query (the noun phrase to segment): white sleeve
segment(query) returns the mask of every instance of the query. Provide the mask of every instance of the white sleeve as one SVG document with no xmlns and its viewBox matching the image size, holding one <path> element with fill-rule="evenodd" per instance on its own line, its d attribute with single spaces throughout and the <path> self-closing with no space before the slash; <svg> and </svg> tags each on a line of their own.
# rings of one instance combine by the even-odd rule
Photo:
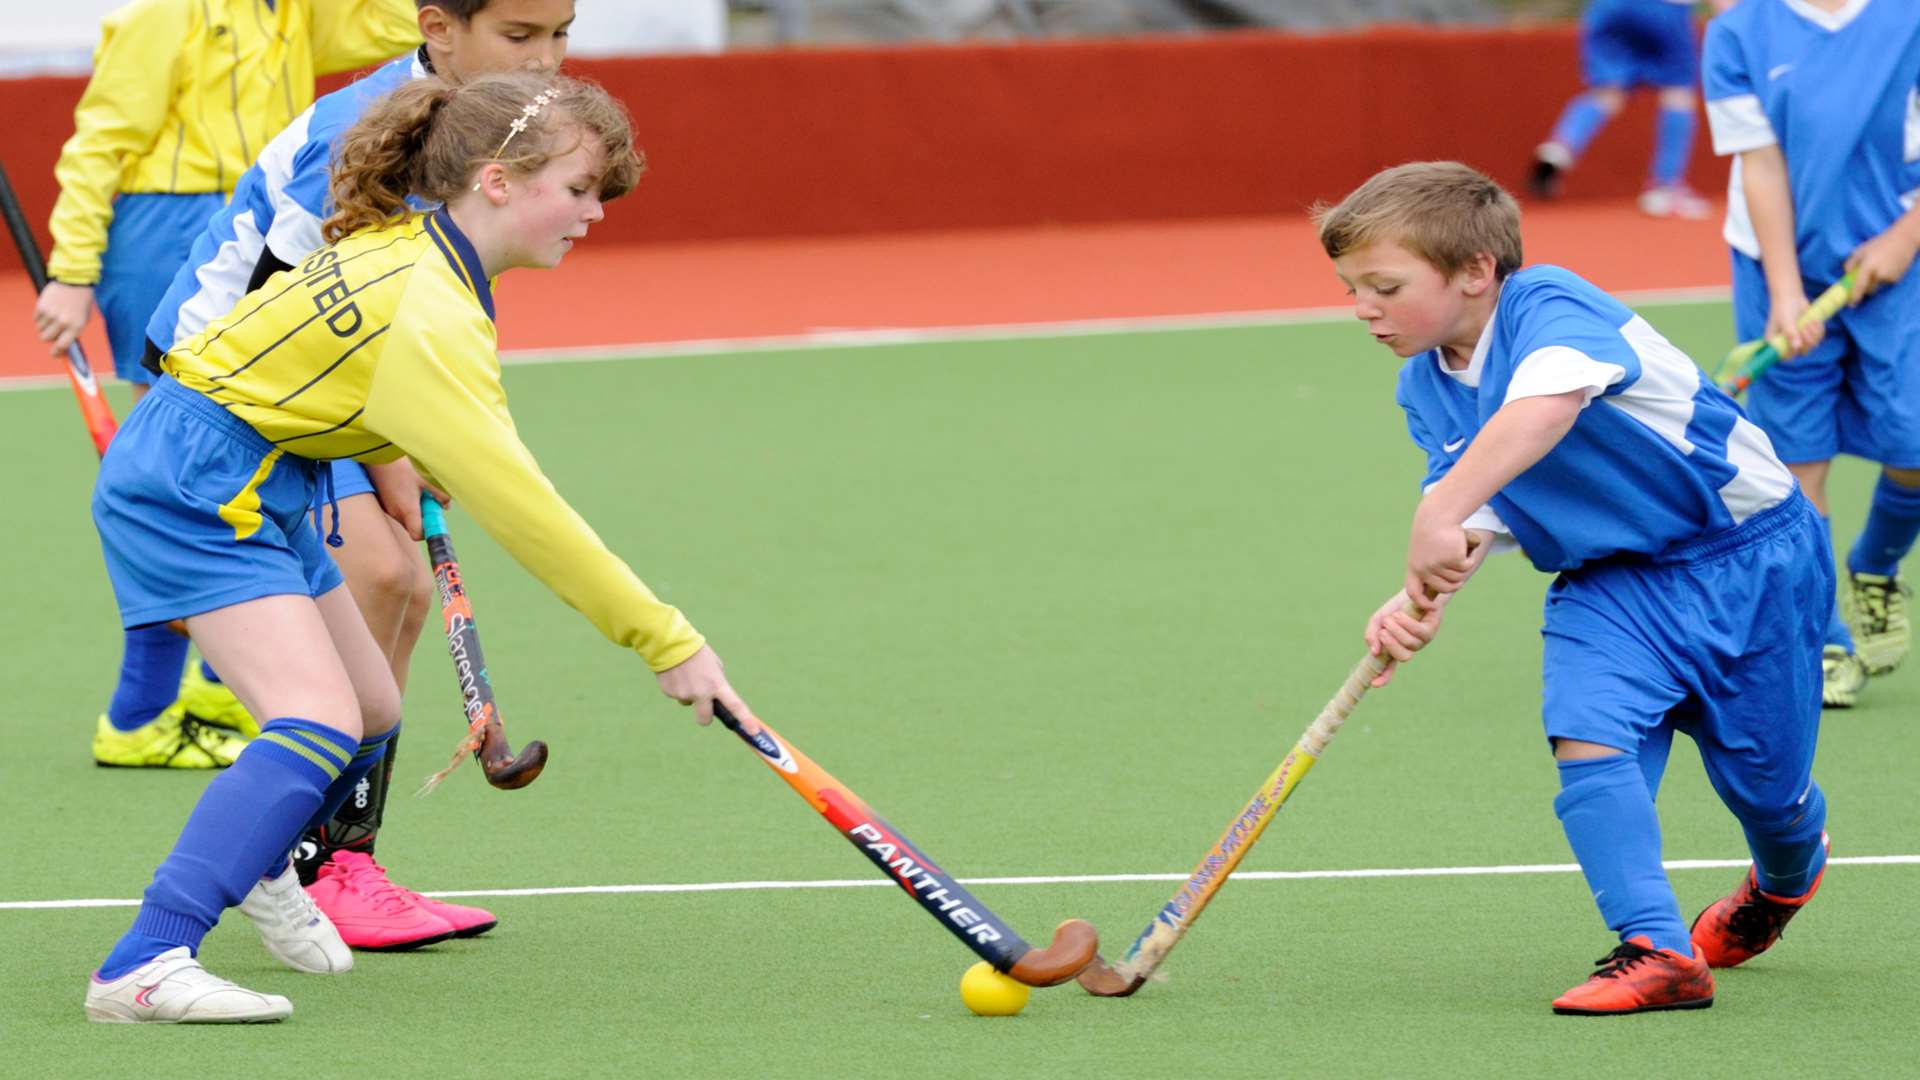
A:
<svg viewBox="0 0 1920 1080">
<path fill-rule="evenodd" d="M 1589 402 L 1626 377 L 1626 369 L 1620 365 L 1596 360 L 1578 349 L 1556 345 L 1537 349 L 1521 360 L 1509 381 L 1503 404 L 1529 397 L 1558 395 L 1578 389 L 1585 392 L 1585 401 Z"/>
<path fill-rule="evenodd" d="M 1777 144 L 1779 139 L 1773 130 L 1757 95 L 1743 94 L 1708 102 L 1706 108 L 1715 155 L 1726 156 Z"/>
</svg>

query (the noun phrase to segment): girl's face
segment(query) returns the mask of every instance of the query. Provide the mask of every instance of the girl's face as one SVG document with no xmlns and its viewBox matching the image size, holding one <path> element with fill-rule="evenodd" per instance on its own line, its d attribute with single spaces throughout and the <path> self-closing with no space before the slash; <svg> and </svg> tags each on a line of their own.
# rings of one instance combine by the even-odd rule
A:
<svg viewBox="0 0 1920 1080">
<path fill-rule="evenodd" d="M 1354 299 L 1356 317 L 1365 322 L 1374 339 L 1404 359 L 1446 344 L 1457 334 L 1466 304 L 1458 284 L 1417 254 L 1394 241 L 1376 241 L 1348 252 L 1333 260 L 1336 272 Z"/>
<path fill-rule="evenodd" d="M 600 178 L 604 170 L 604 156 L 598 140 L 587 135 L 571 151 L 551 159 L 534 173 L 514 181 L 507 208 L 512 217 L 510 250 L 505 261 L 512 266 L 550 268 L 558 264 L 577 239 L 585 237 L 589 226 L 605 217 L 600 195 Z"/>
</svg>

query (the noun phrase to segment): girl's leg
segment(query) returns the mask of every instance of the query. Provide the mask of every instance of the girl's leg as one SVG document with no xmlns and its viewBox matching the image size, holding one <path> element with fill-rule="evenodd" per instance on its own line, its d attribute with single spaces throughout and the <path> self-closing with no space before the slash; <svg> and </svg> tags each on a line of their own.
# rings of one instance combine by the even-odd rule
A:
<svg viewBox="0 0 1920 1080">
<path fill-rule="evenodd" d="M 225 909 L 236 904 L 277 862 L 359 750 L 362 722 L 359 698 L 320 604 L 304 596 L 282 595 L 259 598 L 188 619 L 195 639 L 255 716 L 271 718 L 235 764 L 212 780 L 196 805 L 173 849 L 156 871 L 132 926 L 101 966 L 99 977 L 110 981 L 178 946 L 194 951 Z"/>
</svg>

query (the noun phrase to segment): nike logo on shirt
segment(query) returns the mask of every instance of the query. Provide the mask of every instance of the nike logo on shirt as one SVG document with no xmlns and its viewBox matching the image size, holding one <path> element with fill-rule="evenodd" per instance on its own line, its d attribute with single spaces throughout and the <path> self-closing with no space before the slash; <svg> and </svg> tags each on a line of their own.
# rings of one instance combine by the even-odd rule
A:
<svg viewBox="0 0 1920 1080">
<path fill-rule="evenodd" d="M 1767 71 L 1767 78 L 1770 82 L 1782 76 L 1792 69 L 1794 65 L 1792 61 L 1774 66 Z"/>
<path fill-rule="evenodd" d="M 1457 451 L 1464 445 L 1466 441 L 1465 437 L 1461 437 L 1451 442 L 1443 444 L 1443 452 L 1452 453 Z"/>
</svg>

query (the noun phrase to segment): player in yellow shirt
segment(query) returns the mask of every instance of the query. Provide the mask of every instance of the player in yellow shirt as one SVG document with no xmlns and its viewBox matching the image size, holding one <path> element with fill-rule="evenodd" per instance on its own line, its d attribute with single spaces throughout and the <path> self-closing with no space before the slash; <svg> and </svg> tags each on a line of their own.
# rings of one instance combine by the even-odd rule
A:
<svg viewBox="0 0 1920 1080">
<path fill-rule="evenodd" d="M 278 958 L 305 972 L 345 971 L 352 956 L 300 888 L 287 854 L 304 825 L 327 820 L 354 785 L 378 764 L 399 720 L 400 700 L 390 668 L 346 591 L 309 513 L 323 460 L 389 461 L 405 454 L 551 589 L 651 667 L 663 691 L 709 721 L 716 700 L 744 719 L 752 714 L 730 686 L 719 658 L 677 609 L 659 600 L 565 503 L 517 436 L 499 377 L 490 279 L 513 266 L 553 266 L 637 177 L 640 168 L 625 113 L 600 89 L 560 77 L 489 75 L 453 87 L 439 79 L 414 80 L 371 109 L 344 139 L 334 177 L 329 242 L 163 358 L 166 377 L 136 407 L 103 461 L 93 511 L 124 623 L 138 625 L 179 617 L 262 728 L 238 760 L 208 785 L 171 852 L 156 871 L 133 924 L 90 980 L 85 1006 L 90 1019 L 112 1022 L 228 1022 L 282 1020 L 292 1012 L 287 998 L 249 991 L 205 972 L 193 953 L 224 909 L 241 904 Z M 428 214 L 409 211 L 407 195 L 442 205 Z"/>
<path fill-rule="evenodd" d="M 147 322 L 206 220 L 224 205 L 239 179 L 268 141 L 313 101 L 315 73 L 350 70 L 402 53 L 420 41 L 412 0 L 135 0 L 105 16 L 90 81 L 75 111 L 75 129 L 55 167 L 61 190 L 50 221 L 55 245 L 34 315 L 40 335 L 59 356 L 81 332 L 96 301 L 102 311 L 117 373 L 141 395 L 153 377 L 141 367 Z M 230 735 L 186 721 L 181 708 L 168 708 L 186 656 L 186 643 L 162 627 L 128 633 L 115 699 L 95 726 L 95 756 L 102 765 L 212 767 L 230 762 L 242 744 Z"/>
</svg>

